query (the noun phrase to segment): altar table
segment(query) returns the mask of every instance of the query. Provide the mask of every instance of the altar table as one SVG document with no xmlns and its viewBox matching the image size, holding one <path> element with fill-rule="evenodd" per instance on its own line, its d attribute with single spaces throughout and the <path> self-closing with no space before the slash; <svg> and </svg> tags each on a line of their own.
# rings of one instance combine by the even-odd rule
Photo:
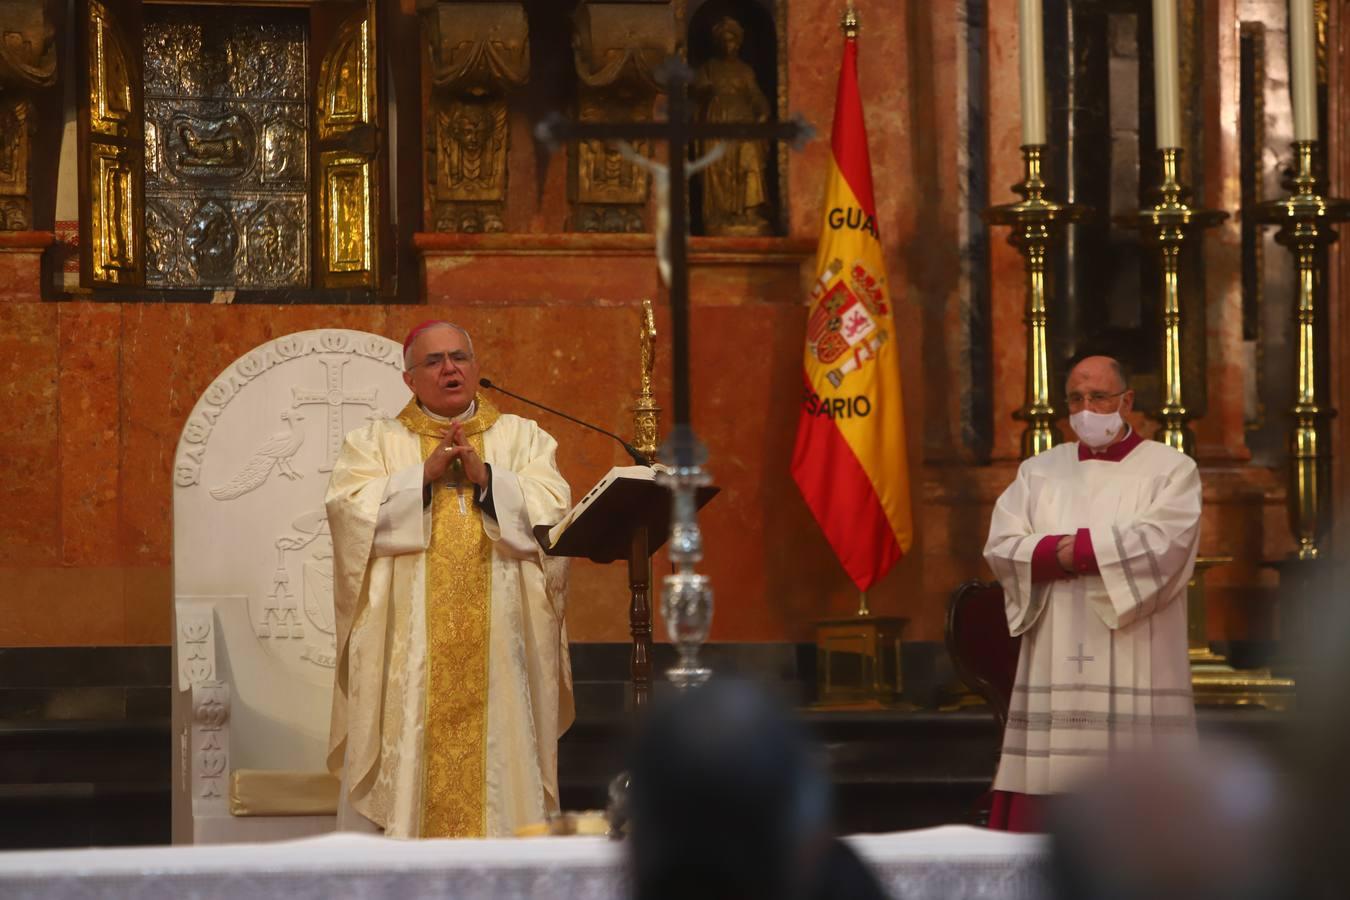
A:
<svg viewBox="0 0 1350 900">
<path fill-rule="evenodd" d="M 592 837 L 474 840 L 399 841 L 357 834 L 333 834 L 304 840 L 262 844 L 0 852 L 0 896 L 12 900 L 135 898 L 142 900 L 234 900 L 238 898 L 277 898 L 281 900 L 338 900 L 342 898 L 468 900 L 507 898 L 558 898 L 562 900 L 605 900 L 627 896 L 622 843 Z M 1030 900 L 1045 897 L 1047 840 L 1041 836 L 1005 834 L 959 825 L 931 829 L 847 838 L 898 900 Z"/>
</svg>

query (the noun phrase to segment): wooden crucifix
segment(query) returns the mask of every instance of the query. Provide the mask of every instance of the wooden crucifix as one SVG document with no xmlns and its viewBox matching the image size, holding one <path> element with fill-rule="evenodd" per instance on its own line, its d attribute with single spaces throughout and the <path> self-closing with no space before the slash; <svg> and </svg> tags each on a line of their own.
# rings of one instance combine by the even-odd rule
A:
<svg viewBox="0 0 1350 900">
<path fill-rule="evenodd" d="M 618 142 L 641 140 L 663 142 L 668 146 L 668 189 L 664 193 L 666 228 L 664 255 L 670 270 L 668 288 L 671 313 L 674 427 L 661 452 L 661 457 L 677 467 L 693 467 L 702 464 L 703 451 L 692 427 L 690 404 L 689 337 L 688 210 L 684 185 L 692 167 L 687 157 L 694 142 L 713 140 L 788 140 L 798 149 L 814 132 L 800 116 L 783 123 L 698 123 L 691 121 L 687 92 L 694 75 L 681 58 L 669 57 L 656 72 L 668 96 L 666 121 L 576 123 L 555 112 L 536 125 L 535 138 L 553 148 L 564 141 L 595 140 Z M 651 684 L 651 629 L 649 560 L 650 550 L 647 531 L 641 528 L 633 535 L 628 574 L 631 589 L 630 624 L 633 646 L 630 659 L 635 708 L 646 704 Z"/>
</svg>

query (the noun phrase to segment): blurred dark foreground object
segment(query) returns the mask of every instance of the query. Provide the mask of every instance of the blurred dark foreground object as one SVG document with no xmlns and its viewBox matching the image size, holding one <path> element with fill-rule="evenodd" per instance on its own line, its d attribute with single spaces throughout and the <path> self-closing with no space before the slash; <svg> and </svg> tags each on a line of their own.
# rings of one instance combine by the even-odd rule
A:
<svg viewBox="0 0 1350 900">
<path fill-rule="evenodd" d="M 1282 838 L 1288 792 L 1268 760 L 1246 750 L 1210 744 L 1203 751 L 1181 754 L 1143 754 L 1115 761 L 1110 769 L 1077 792 L 1055 798 L 1049 809 L 1053 838 L 1053 881 L 1057 900 L 1278 900 L 1286 888 L 1288 871 Z"/>
<path fill-rule="evenodd" d="M 831 835 L 831 788 L 801 729 L 780 704 L 748 680 L 717 679 L 704 686 L 673 696 L 655 707 L 640 734 L 630 762 L 631 781 L 627 802 L 635 898 L 641 900 L 814 900 L 818 898 L 882 898 L 887 896 L 871 872 L 848 846 Z"/>
</svg>

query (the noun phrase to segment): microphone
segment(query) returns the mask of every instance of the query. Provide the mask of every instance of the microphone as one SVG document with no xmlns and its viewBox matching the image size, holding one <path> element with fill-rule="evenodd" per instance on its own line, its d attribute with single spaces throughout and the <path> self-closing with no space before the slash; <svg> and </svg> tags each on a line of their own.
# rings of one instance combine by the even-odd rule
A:
<svg viewBox="0 0 1350 900">
<path fill-rule="evenodd" d="M 548 412 L 577 424 L 605 435 L 617 441 L 627 452 L 637 464 L 649 467 L 653 466 L 651 460 L 626 441 L 614 433 L 545 405 L 529 399 L 505 389 L 494 383 L 487 378 L 483 377 L 478 380 L 481 387 L 498 391 L 530 405 Z"/>
</svg>

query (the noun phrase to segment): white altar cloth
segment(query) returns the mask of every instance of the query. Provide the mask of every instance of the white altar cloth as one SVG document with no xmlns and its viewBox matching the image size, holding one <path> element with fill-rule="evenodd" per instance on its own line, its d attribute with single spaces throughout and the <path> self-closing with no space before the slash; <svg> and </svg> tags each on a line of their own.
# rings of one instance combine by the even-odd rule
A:
<svg viewBox="0 0 1350 900">
<path fill-rule="evenodd" d="M 136 898 L 147 900 L 223 900 L 237 898 L 283 898 L 287 900 L 339 900 L 343 898 L 494 900 L 498 898 L 559 898 L 563 900 L 606 900 L 628 896 L 622 845 L 602 838 L 575 837 L 522 839 L 397 841 L 378 837 L 345 833 L 279 843 L 11 852 L 0 854 L 0 896 L 8 900 Z M 924 830 L 848 838 L 898 900 L 1032 900 L 1046 896 L 1044 862 L 1049 843 L 1042 836 L 1005 834 L 959 825 Z"/>
</svg>

